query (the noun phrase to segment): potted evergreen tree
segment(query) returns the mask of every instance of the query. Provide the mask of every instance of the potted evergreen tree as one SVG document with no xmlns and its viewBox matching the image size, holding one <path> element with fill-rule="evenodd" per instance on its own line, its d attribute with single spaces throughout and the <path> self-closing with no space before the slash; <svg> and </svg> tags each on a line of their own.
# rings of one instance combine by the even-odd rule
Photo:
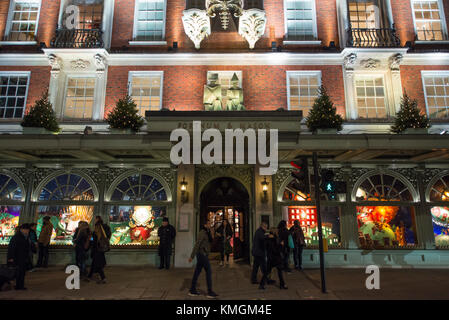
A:
<svg viewBox="0 0 449 320">
<path fill-rule="evenodd" d="M 108 115 L 107 122 L 109 124 L 111 133 L 134 133 L 138 132 L 144 123 L 144 119 L 138 113 L 137 106 L 131 97 L 127 94 L 124 98 L 118 100 L 115 107 Z"/>
<path fill-rule="evenodd" d="M 416 134 L 424 134 L 428 133 L 428 129 L 430 125 L 428 117 L 419 110 L 417 100 L 413 99 L 413 101 L 405 92 L 401 100 L 400 109 L 397 114 L 394 123 L 391 128 L 391 132 L 395 133 Z"/>
<path fill-rule="evenodd" d="M 337 113 L 335 108 L 324 86 L 319 87 L 319 96 L 315 99 L 314 104 L 308 115 L 306 119 L 306 125 L 312 132 L 320 134 L 329 134 L 336 133 L 342 129 L 343 118 Z"/>
<path fill-rule="evenodd" d="M 41 98 L 41 99 L 35 101 L 35 104 L 24 117 L 21 125 L 23 128 L 23 134 L 56 134 L 60 132 L 60 128 L 57 122 L 56 117 L 52 105 L 48 99 L 48 92 L 45 92 Z"/>
</svg>

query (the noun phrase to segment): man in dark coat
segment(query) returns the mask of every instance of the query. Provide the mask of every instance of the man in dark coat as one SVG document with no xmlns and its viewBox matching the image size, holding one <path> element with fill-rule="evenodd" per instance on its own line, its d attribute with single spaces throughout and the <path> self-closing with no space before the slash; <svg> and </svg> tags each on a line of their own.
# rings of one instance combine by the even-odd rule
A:
<svg viewBox="0 0 449 320">
<path fill-rule="evenodd" d="M 8 248 L 7 260 L 9 264 L 13 264 L 16 268 L 16 283 L 15 290 L 27 290 L 24 286 L 25 275 L 27 266 L 30 262 L 30 242 L 28 238 L 29 234 L 30 228 L 28 224 L 23 224 L 16 233 L 11 239 Z"/>
<path fill-rule="evenodd" d="M 160 261 L 160 265 L 159 269 L 163 269 L 164 267 L 168 270 L 170 267 L 170 259 L 172 248 L 172 244 L 174 239 L 176 235 L 176 231 L 174 227 L 170 225 L 167 217 L 163 218 L 162 226 L 158 230 L 158 235 L 160 239 L 158 251 L 159 251 Z"/>
<path fill-rule="evenodd" d="M 295 220 L 293 225 L 290 230 L 291 233 L 293 238 L 295 247 L 293 250 L 293 254 L 295 266 L 296 269 L 301 270 L 302 270 L 302 254 L 305 243 L 305 237 L 302 229 L 300 225 L 298 220 Z"/>
<path fill-rule="evenodd" d="M 260 267 L 263 275 L 261 281 L 259 285 L 259 289 L 265 289 L 265 285 L 267 281 L 267 257 L 266 242 L 267 236 L 266 234 L 268 226 L 267 226 L 266 222 L 262 222 L 260 226 L 256 231 L 253 240 L 252 254 L 254 258 L 253 268 L 252 270 L 251 281 L 253 284 L 257 284 L 257 275 L 259 267 Z"/>
</svg>

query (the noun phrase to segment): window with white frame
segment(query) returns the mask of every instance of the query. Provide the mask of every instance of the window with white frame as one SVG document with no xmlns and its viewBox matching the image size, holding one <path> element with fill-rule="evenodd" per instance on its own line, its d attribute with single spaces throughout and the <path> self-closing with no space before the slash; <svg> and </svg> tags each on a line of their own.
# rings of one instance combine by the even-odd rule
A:
<svg viewBox="0 0 449 320">
<path fill-rule="evenodd" d="M 134 41 L 162 41 L 165 37 L 165 15 L 166 5 L 165 0 L 136 0 L 136 4 L 134 26 Z"/>
<path fill-rule="evenodd" d="M 433 73 L 423 73 L 423 79 L 427 110 L 429 117 L 434 119 L 437 118 L 449 118 L 449 72 Z"/>
<path fill-rule="evenodd" d="M 414 18 L 415 28 L 417 40 L 429 41 L 442 40 L 446 39 L 445 31 L 442 16 L 443 18 L 442 8 L 439 0 L 428 0 L 424 1 L 418 0 L 413 0 L 412 3 Z"/>
<path fill-rule="evenodd" d="M 315 0 L 285 0 L 285 19 L 287 38 L 289 40 L 305 41 L 310 40 L 315 40 L 317 37 L 316 23 Z"/>
<path fill-rule="evenodd" d="M 130 95 L 136 104 L 140 115 L 144 117 L 146 111 L 157 111 L 161 109 L 162 105 L 162 92 L 163 76 L 163 72 L 158 72 L 131 72 L 129 76 L 130 89 Z"/>
<path fill-rule="evenodd" d="M 91 77 L 69 77 L 67 80 L 67 84 L 65 102 L 65 107 L 63 115 L 65 119 L 92 119 L 94 104 L 95 96 L 94 98 L 95 90 L 96 79 Z"/>
<path fill-rule="evenodd" d="M 356 97 L 358 117 L 361 118 L 368 118 L 372 119 L 377 118 L 383 119 L 388 117 L 386 97 L 384 82 L 384 79 L 382 75 L 368 75 L 366 76 L 358 76 L 355 80 Z"/>
<path fill-rule="evenodd" d="M 5 35 L 5 41 L 35 41 L 35 37 L 37 30 L 41 0 L 28 0 L 24 1 L 18 0 L 12 0 L 10 3 L 10 8 L 8 17 L 7 28 Z"/>
<path fill-rule="evenodd" d="M 242 71 L 208 71 L 207 75 L 207 79 L 209 79 L 210 75 L 213 74 L 218 74 L 218 81 L 217 83 L 221 85 L 222 91 L 222 107 L 225 108 L 227 104 L 227 90 L 231 88 L 232 87 L 232 83 L 231 82 L 234 75 L 234 74 L 238 77 L 239 81 L 239 87 L 242 88 Z"/>
<path fill-rule="evenodd" d="M 29 82 L 29 72 L 25 73 L 13 73 L 9 74 L 5 73 L 0 73 L 0 119 L 11 118 L 22 118 L 25 109 L 26 103 L 27 94 Z"/>
<path fill-rule="evenodd" d="M 292 72 L 288 71 L 287 74 L 288 100 L 288 104 L 289 110 L 299 110 L 303 112 L 303 117 L 306 117 L 314 103 L 314 101 L 318 96 L 319 88 L 321 84 L 321 71 L 297 72 Z"/>
</svg>

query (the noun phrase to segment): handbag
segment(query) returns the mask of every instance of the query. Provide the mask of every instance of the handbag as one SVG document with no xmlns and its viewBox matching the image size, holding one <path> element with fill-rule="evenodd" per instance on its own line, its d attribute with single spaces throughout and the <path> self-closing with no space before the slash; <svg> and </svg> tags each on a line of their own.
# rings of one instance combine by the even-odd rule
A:
<svg viewBox="0 0 449 320">
<path fill-rule="evenodd" d="M 18 269 L 14 266 L 10 264 L 6 265 L 0 265 L 0 276 L 5 278 L 9 281 L 15 279 L 16 275 L 16 270 Z"/>
<path fill-rule="evenodd" d="M 103 228 L 103 226 L 101 226 L 103 237 L 101 237 L 98 241 L 97 246 L 97 250 L 100 252 L 106 252 L 110 251 L 110 247 L 109 240 L 107 237 Z"/>
<path fill-rule="evenodd" d="M 289 248 L 294 249 L 295 245 L 294 247 L 294 243 L 293 238 L 291 234 L 289 234 L 288 239 L 288 244 Z"/>
</svg>

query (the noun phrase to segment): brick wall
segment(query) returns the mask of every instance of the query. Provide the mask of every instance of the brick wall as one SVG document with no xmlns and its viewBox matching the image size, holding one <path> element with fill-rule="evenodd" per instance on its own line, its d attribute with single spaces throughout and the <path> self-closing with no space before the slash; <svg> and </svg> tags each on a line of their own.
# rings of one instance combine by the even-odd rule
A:
<svg viewBox="0 0 449 320">
<path fill-rule="evenodd" d="M 229 70 L 242 71 L 242 82 L 245 99 L 245 105 L 248 110 L 275 110 L 281 107 L 287 109 L 286 70 L 322 70 L 322 83 L 327 87 L 339 113 L 344 115 L 344 91 L 342 70 L 341 66 L 181 66 L 159 67 L 109 67 L 105 109 L 107 114 L 119 98 L 127 93 L 128 71 L 164 71 L 163 107 L 178 110 L 203 110 L 203 87 L 207 80 L 207 71 L 211 70 L 220 71 Z"/>
<path fill-rule="evenodd" d="M 403 90 L 412 98 L 417 99 L 419 108 L 426 112 L 426 104 L 421 74 L 421 70 L 444 70 L 449 71 L 449 66 L 424 66 L 426 65 L 417 66 L 405 65 L 400 67 L 401 73 L 401 79 Z"/>
<path fill-rule="evenodd" d="M 0 71 L 9 71 L 13 72 L 16 71 L 31 71 L 30 80 L 28 89 L 27 104 L 26 108 L 27 110 L 33 105 L 35 101 L 41 98 L 42 94 L 48 90 L 49 83 L 50 79 L 50 67 L 28 67 L 11 67 L 1 66 Z"/>
<path fill-rule="evenodd" d="M 50 45 L 50 41 L 55 35 L 56 30 L 58 22 L 60 7 L 60 0 L 56 0 L 48 1 L 42 0 L 41 8 L 40 13 L 38 33 L 37 32 L 38 38 L 38 42 L 45 42 L 48 48 Z"/>
<path fill-rule="evenodd" d="M 7 20 L 9 9 L 10 4 L 9 0 L 2 0 L 4 1 L 0 1 L 0 39 L 3 39 L 5 33 L 6 23 L 7 25 Z"/>
</svg>

